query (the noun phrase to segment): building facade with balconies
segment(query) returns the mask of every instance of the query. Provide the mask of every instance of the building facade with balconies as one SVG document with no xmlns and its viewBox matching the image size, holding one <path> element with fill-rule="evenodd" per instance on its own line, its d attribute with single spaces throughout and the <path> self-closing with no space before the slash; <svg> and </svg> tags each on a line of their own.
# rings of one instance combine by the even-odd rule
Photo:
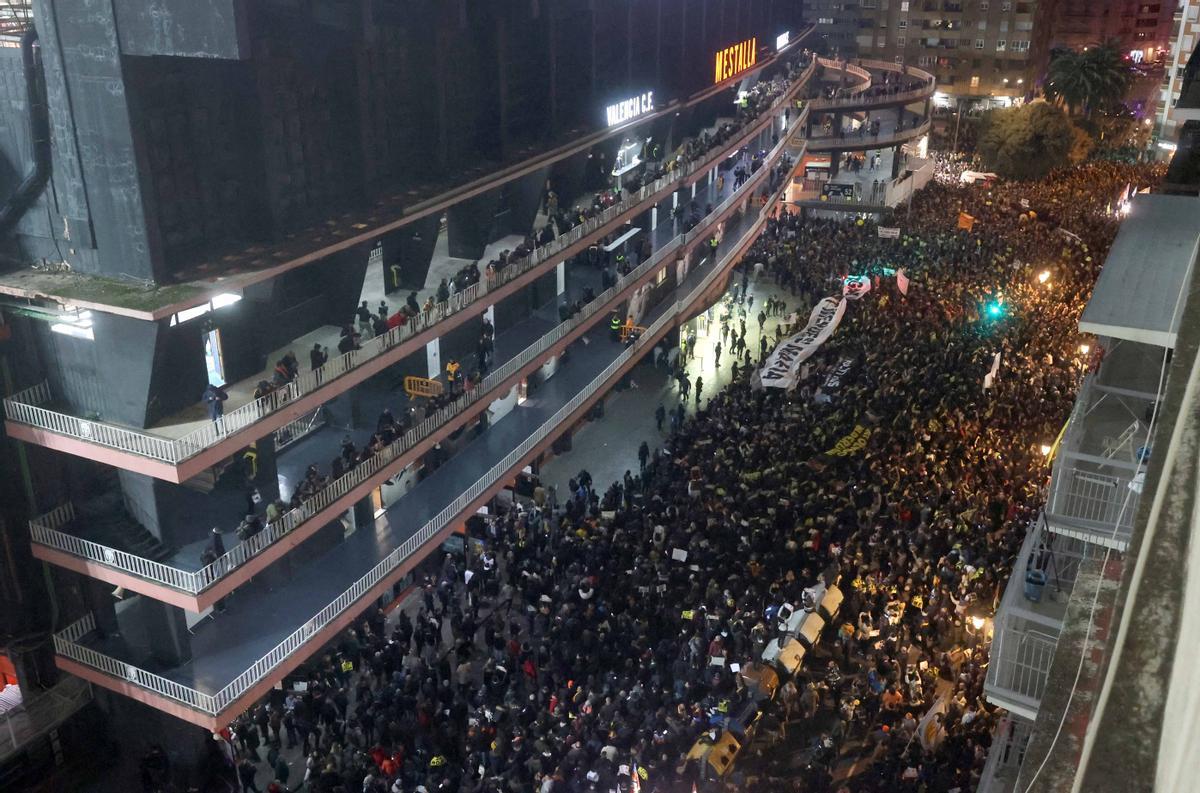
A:
<svg viewBox="0 0 1200 793">
<path fill-rule="evenodd" d="M 939 92 L 949 97 L 994 98 L 1005 103 L 1028 94 L 1036 76 L 1036 64 L 1045 47 L 1039 36 L 1045 28 L 1046 1 L 996 2 L 985 0 L 865 0 L 855 4 L 827 3 L 823 0 L 806 0 L 805 20 L 815 25 L 815 37 L 827 36 L 831 51 L 843 57 L 874 58 L 917 67 L 935 74 Z M 829 5 L 840 7 L 840 11 L 827 9 Z"/>
<path fill-rule="evenodd" d="M 10 636 L 40 636 L 16 674 L 47 680 L 47 699 L 28 688 L 29 717 L 8 723 L 55 730 L 65 710 L 44 703 L 96 701 L 112 719 L 136 715 L 146 734 L 173 735 L 182 721 L 220 728 L 372 603 L 391 596 L 423 558 L 581 418 L 626 372 L 711 294 L 765 221 L 761 205 L 784 185 L 781 164 L 803 152 L 804 99 L 815 71 L 795 12 L 780 3 L 440 3 L 400 14 L 380 3 L 203 2 L 171 3 L 166 17 L 120 2 L 83 17 L 68 2 L 32 1 L 23 38 L 5 38 L 6 118 L 0 146 L 18 167 L 3 175 L 14 198 L 3 209 L 5 269 L 0 274 L 0 365 L 5 399 L 4 482 L 0 487 L 6 555 L 5 603 L 30 626 L 6 614 Z M 642 337 L 629 347 L 608 342 L 613 315 L 636 318 Z M 473 374 L 469 389 L 446 382 L 451 360 Z M 377 419 L 386 408 L 397 419 L 384 444 Z M 217 410 L 200 399 L 211 387 L 226 395 Z M 275 376 L 288 351 L 299 365 Z M 723 234 L 719 258 L 707 242 Z"/>
<path fill-rule="evenodd" d="M 1071 790 L 1078 774 L 1091 773 L 1084 790 L 1116 790 L 1149 785 L 1166 686 L 1158 671 L 1120 684 L 1121 714 L 1101 729 L 1095 721 L 1105 688 L 1112 683 L 1114 651 L 1123 641 L 1153 643 L 1162 658 L 1179 614 L 1172 608 L 1141 616 L 1127 639 L 1130 583 L 1152 568 L 1163 572 L 1163 584 L 1179 580 L 1150 559 L 1165 550 L 1148 541 L 1147 527 L 1159 521 L 1177 552 L 1192 543 L 1196 525 L 1185 516 L 1158 512 L 1167 490 L 1188 501 L 1196 492 L 1164 479 L 1164 467 L 1193 464 L 1176 456 L 1180 430 L 1195 418 L 1185 384 L 1196 372 L 1197 290 L 1194 273 L 1200 245 L 1200 201 L 1193 196 L 1147 194 L 1135 195 L 1079 325 L 1089 337 L 1089 362 L 1072 414 L 1059 439 L 1048 450 L 1054 465 L 1043 512 L 1031 526 L 997 610 L 985 692 L 989 701 L 1009 711 L 993 746 L 980 788 L 985 793 L 1019 790 L 1046 793 Z M 1120 763 L 1095 756 L 1107 769 L 1102 780 L 1084 768 L 1092 733 L 1111 749 L 1114 740 L 1129 748 Z M 1131 711 L 1127 687 L 1139 692 Z M 1135 718 L 1137 729 L 1120 723 Z"/>
</svg>

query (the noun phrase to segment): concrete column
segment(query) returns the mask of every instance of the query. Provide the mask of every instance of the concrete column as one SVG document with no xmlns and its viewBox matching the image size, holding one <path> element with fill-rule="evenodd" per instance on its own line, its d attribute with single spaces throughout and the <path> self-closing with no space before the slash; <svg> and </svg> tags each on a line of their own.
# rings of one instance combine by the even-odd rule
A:
<svg viewBox="0 0 1200 793">
<path fill-rule="evenodd" d="M 190 638 L 183 610 L 150 598 L 138 597 L 121 604 L 116 613 L 120 633 L 129 646 L 137 653 L 167 667 L 175 667 L 191 659 Z M 145 662 L 138 660 L 137 664 L 141 666 Z"/>
<path fill-rule="evenodd" d="M 695 199 L 697 190 L 696 186 L 696 182 L 691 183 L 691 197 L 693 200 Z"/>
<path fill-rule="evenodd" d="M 656 230 L 657 226 L 658 214 L 658 209 L 656 204 L 651 210 L 651 221 L 650 230 L 652 231 Z"/>
<path fill-rule="evenodd" d="M 891 176 L 893 179 L 897 178 L 900 172 L 901 150 L 900 145 L 896 145 L 892 151 L 892 161 Z"/>
<path fill-rule="evenodd" d="M 838 174 L 840 166 L 840 160 L 843 153 L 835 150 L 835 151 L 831 153 L 830 174 L 831 179 L 835 178 Z"/>
<path fill-rule="evenodd" d="M 556 270 L 556 294 L 560 296 L 566 292 L 565 275 L 565 261 L 557 263 Z"/>
</svg>

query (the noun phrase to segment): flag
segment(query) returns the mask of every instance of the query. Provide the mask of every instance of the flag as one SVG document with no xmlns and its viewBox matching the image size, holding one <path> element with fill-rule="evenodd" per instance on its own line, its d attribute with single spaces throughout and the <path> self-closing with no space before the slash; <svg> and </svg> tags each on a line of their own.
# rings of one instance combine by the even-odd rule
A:
<svg viewBox="0 0 1200 793">
<path fill-rule="evenodd" d="M 941 727 L 936 720 L 937 715 L 944 713 L 948 708 L 948 695 L 940 696 L 922 718 L 918 724 L 917 735 L 922 747 L 928 751 L 932 751 L 940 742 Z"/>
<path fill-rule="evenodd" d="M 1001 361 L 1001 353 L 997 352 L 994 357 L 992 366 L 989 372 L 985 376 L 983 384 L 983 388 L 985 391 L 992 387 Z"/>
<path fill-rule="evenodd" d="M 902 268 L 896 271 L 896 283 L 899 290 L 903 295 L 907 295 L 909 284 L 909 279 Z"/>
</svg>

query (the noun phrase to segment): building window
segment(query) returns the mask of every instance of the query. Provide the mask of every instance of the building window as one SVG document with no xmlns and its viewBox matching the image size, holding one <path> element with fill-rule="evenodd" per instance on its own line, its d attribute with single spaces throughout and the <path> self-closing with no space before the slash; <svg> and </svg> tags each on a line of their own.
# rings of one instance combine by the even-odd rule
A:
<svg viewBox="0 0 1200 793">
<path fill-rule="evenodd" d="M 1030 42 L 1027 40 L 1014 40 L 1011 44 L 1011 50 L 1014 52 L 1027 52 L 1029 48 Z"/>
<path fill-rule="evenodd" d="M 903 0 L 900 4 L 900 11 L 905 13 L 909 11 L 909 0 Z"/>
<path fill-rule="evenodd" d="M 999 39 L 996 43 L 996 52 L 1002 52 L 1006 51 L 1007 42 L 1003 39 Z"/>
<path fill-rule="evenodd" d="M 985 43 L 985 39 L 975 39 L 975 49 L 980 50 L 984 49 Z"/>
<path fill-rule="evenodd" d="M 1010 12 L 1012 7 L 1012 2 L 1001 2 L 1001 11 L 1005 13 Z"/>
<path fill-rule="evenodd" d="M 987 12 L 989 9 L 989 2 L 985 1 L 979 3 L 979 11 L 983 12 Z"/>
<path fill-rule="evenodd" d="M 899 30 L 904 30 L 907 28 L 907 20 L 899 20 L 897 24 Z"/>
<path fill-rule="evenodd" d="M 1000 25 L 1000 32 L 1007 32 L 1009 29 L 1009 20 L 1001 20 Z"/>
<path fill-rule="evenodd" d="M 971 76 L 970 85 L 971 88 L 976 88 L 979 86 L 980 78 L 978 75 Z"/>
<path fill-rule="evenodd" d="M 906 46 L 906 36 L 898 36 L 896 40 L 897 46 L 902 47 Z"/>
<path fill-rule="evenodd" d="M 1015 24 L 1015 31 L 1031 31 L 1033 27 L 1033 23 L 1032 20 L 1017 20 Z"/>
<path fill-rule="evenodd" d="M 980 19 L 977 23 L 977 28 L 980 30 L 987 30 L 987 19 Z"/>
<path fill-rule="evenodd" d="M 1029 2 L 1018 2 L 1016 8 L 1016 12 L 1019 14 L 1027 14 L 1032 12 L 1032 4 Z"/>
<path fill-rule="evenodd" d="M 886 36 L 879 36 L 876 41 L 876 47 L 881 48 L 885 48 L 887 43 L 886 40 Z"/>
</svg>

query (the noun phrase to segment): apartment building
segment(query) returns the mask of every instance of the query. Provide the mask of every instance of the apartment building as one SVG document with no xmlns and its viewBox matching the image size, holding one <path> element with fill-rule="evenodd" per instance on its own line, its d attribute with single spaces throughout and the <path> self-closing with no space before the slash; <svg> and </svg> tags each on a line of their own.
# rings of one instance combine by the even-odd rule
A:
<svg viewBox="0 0 1200 793">
<path fill-rule="evenodd" d="M 1200 120 L 1200 108 L 1196 107 L 1194 70 L 1191 66 L 1200 37 L 1200 2 L 1196 0 L 1181 0 L 1173 15 L 1173 25 L 1166 55 L 1157 122 L 1158 150 L 1161 156 L 1167 157 L 1176 150 L 1182 126 L 1188 121 Z"/>
<path fill-rule="evenodd" d="M 814 39 L 841 56 L 871 58 L 909 64 L 934 73 L 942 103 L 954 98 L 988 99 L 1000 105 L 1027 96 L 1038 74 L 1037 65 L 1047 50 L 1044 38 L 1037 38 L 1045 29 L 1046 3 L 1029 0 L 1017 2 L 993 0 L 861 0 L 857 3 L 805 0 L 805 19 L 816 25 Z"/>
<path fill-rule="evenodd" d="M 1077 50 L 1103 43 L 1113 43 L 1136 64 L 1151 64 L 1164 59 L 1171 37 L 1176 3 L 1171 0 L 1109 0 L 1097 3 L 1092 0 L 1055 0 L 1050 3 L 1047 18 L 1050 48 L 1062 47 Z"/>
</svg>

